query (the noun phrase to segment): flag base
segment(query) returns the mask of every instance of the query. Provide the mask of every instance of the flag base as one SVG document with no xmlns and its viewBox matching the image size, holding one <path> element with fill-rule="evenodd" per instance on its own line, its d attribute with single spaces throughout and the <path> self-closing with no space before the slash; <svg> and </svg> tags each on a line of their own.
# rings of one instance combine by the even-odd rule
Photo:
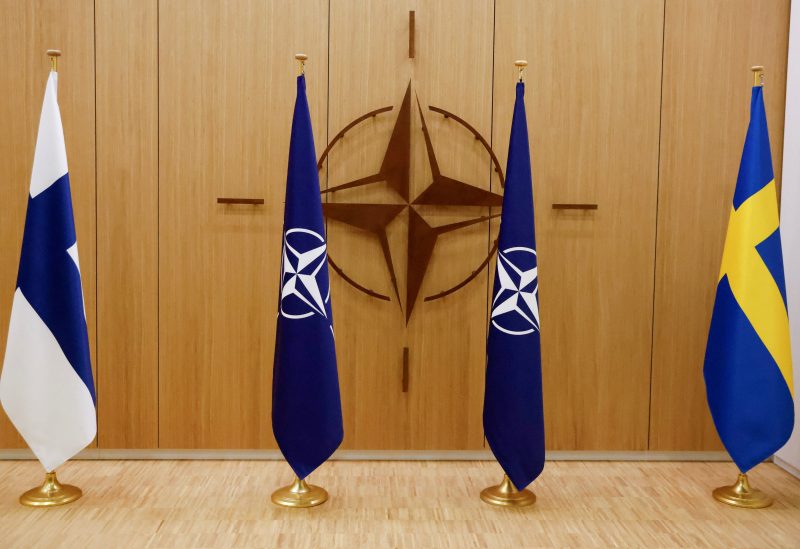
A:
<svg viewBox="0 0 800 549">
<path fill-rule="evenodd" d="M 300 479 L 296 477 L 292 484 L 279 489 L 272 494 L 271 499 L 274 504 L 285 507 L 296 508 L 306 508 L 319 505 L 327 501 L 328 497 L 328 492 L 321 487 L 307 484 L 304 479 Z"/>
<path fill-rule="evenodd" d="M 82 496 L 82 491 L 78 488 L 74 486 L 61 484 L 58 480 L 55 472 L 47 472 L 44 481 L 42 485 L 26 492 L 20 496 L 19 500 L 22 505 L 34 507 L 49 507 L 63 505 L 74 501 L 78 499 Z"/>
<path fill-rule="evenodd" d="M 716 500 L 729 505 L 737 507 L 753 509 L 765 508 L 769 506 L 774 502 L 771 498 L 761 491 L 750 487 L 747 475 L 740 472 L 737 481 L 734 485 L 717 488 L 713 492 L 713 496 Z"/>
<path fill-rule="evenodd" d="M 490 487 L 483 490 L 480 495 L 481 500 L 492 505 L 507 507 L 520 507 L 529 506 L 535 503 L 536 497 L 534 493 L 527 489 L 520 491 L 517 490 L 506 474 L 499 485 Z"/>
</svg>

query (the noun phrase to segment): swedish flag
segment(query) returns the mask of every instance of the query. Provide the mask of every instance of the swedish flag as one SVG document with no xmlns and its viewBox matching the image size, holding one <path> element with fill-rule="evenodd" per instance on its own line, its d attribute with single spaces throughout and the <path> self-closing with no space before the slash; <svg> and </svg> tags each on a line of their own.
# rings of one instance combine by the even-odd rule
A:
<svg viewBox="0 0 800 549">
<path fill-rule="evenodd" d="M 752 88 L 751 114 L 730 215 L 705 358 L 704 372 L 708 402 L 718 432 L 726 448 L 742 473 L 746 472 L 785 444 L 792 432 L 794 419 L 790 341 L 776 189 L 772 165 L 762 86 Z"/>
</svg>

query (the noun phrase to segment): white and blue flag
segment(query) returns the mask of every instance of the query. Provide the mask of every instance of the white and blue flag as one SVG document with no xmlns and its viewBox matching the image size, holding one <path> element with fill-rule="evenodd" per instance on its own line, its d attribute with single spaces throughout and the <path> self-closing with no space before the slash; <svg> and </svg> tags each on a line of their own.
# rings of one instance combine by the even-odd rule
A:
<svg viewBox="0 0 800 549">
<path fill-rule="evenodd" d="M 64 138 L 57 97 L 57 73 L 52 71 L 47 82 L 34 157 L 18 277 L 12 308 L 5 356 L 0 381 L 0 403 L 11 421 L 47 471 L 52 471 L 79 452 L 95 438 L 96 430 L 95 393 L 90 360 L 89 346 Z"/>
</svg>

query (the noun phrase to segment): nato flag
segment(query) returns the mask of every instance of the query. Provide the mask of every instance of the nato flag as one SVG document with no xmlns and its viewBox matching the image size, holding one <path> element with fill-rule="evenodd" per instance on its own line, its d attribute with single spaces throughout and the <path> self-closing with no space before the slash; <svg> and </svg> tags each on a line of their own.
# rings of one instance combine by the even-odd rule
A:
<svg viewBox="0 0 800 549">
<path fill-rule="evenodd" d="M 273 376 L 272 422 L 274 435 L 283 454 L 298 477 L 302 480 L 332 455 L 343 439 L 343 427 L 333 331 L 325 232 L 310 114 L 305 89 L 305 78 L 302 74 L 297 80 L 297 95 L 292 123 L 284 217 L 281 276 Z"/>
<path fill-rule="evenodd" d="M 517 85 L 509 149 L 490 322 L 487 346 L 487 363 L 483 421 L 487 440 L 498 461 L 516 488 L 522 490 L 540 474 L 544 466 L 544 433 L 538 297 L 538 285 L 530 154 L 524 100 L 524 84 L 520 81 Z"/>
</svg>

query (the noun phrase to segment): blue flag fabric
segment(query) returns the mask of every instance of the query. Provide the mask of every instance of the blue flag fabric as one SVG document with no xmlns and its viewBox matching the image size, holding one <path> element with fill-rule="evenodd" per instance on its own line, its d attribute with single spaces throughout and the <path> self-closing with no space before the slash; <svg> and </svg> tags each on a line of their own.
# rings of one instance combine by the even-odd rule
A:
<svg viewBox="0 0 800 549">
<path fill-rule="evenodd" d="M 305 76 L 297 78 L 297 94 L 291 131 L 283 233 L 282 264 L 273 376 L 272 425 L 279 448 L 298 477 L 303 479 L 331 456 L 343 439 L 343 426 L 333 329 L 325 232 L 311 120 L 306 94 Z"/>
<path fill-rule="evenodd" d="M 773 173 L 762 86 L 755 86 L 752 91 L 750 124 L 748 128 L 732 205 L 706 351 L 704 372 L 709 407 L 721 440 L 741 472 L 746 472 L 785 444 L 792 432 L 794 421 L 791 352 L 776 189 Z"/>
<path fill-rule="evenodd" d="M 530 153 L 524 99 L 524 85 L 521 81 L 517 86 L 509 149 L 489 331 L 487 345 L 487 362 L 483 420 L 486 438 L 496 458 L 516 488 L 522 490 L 540 474 L 544 466 L 544 433 L 536 251 Z"/>
</svg>

